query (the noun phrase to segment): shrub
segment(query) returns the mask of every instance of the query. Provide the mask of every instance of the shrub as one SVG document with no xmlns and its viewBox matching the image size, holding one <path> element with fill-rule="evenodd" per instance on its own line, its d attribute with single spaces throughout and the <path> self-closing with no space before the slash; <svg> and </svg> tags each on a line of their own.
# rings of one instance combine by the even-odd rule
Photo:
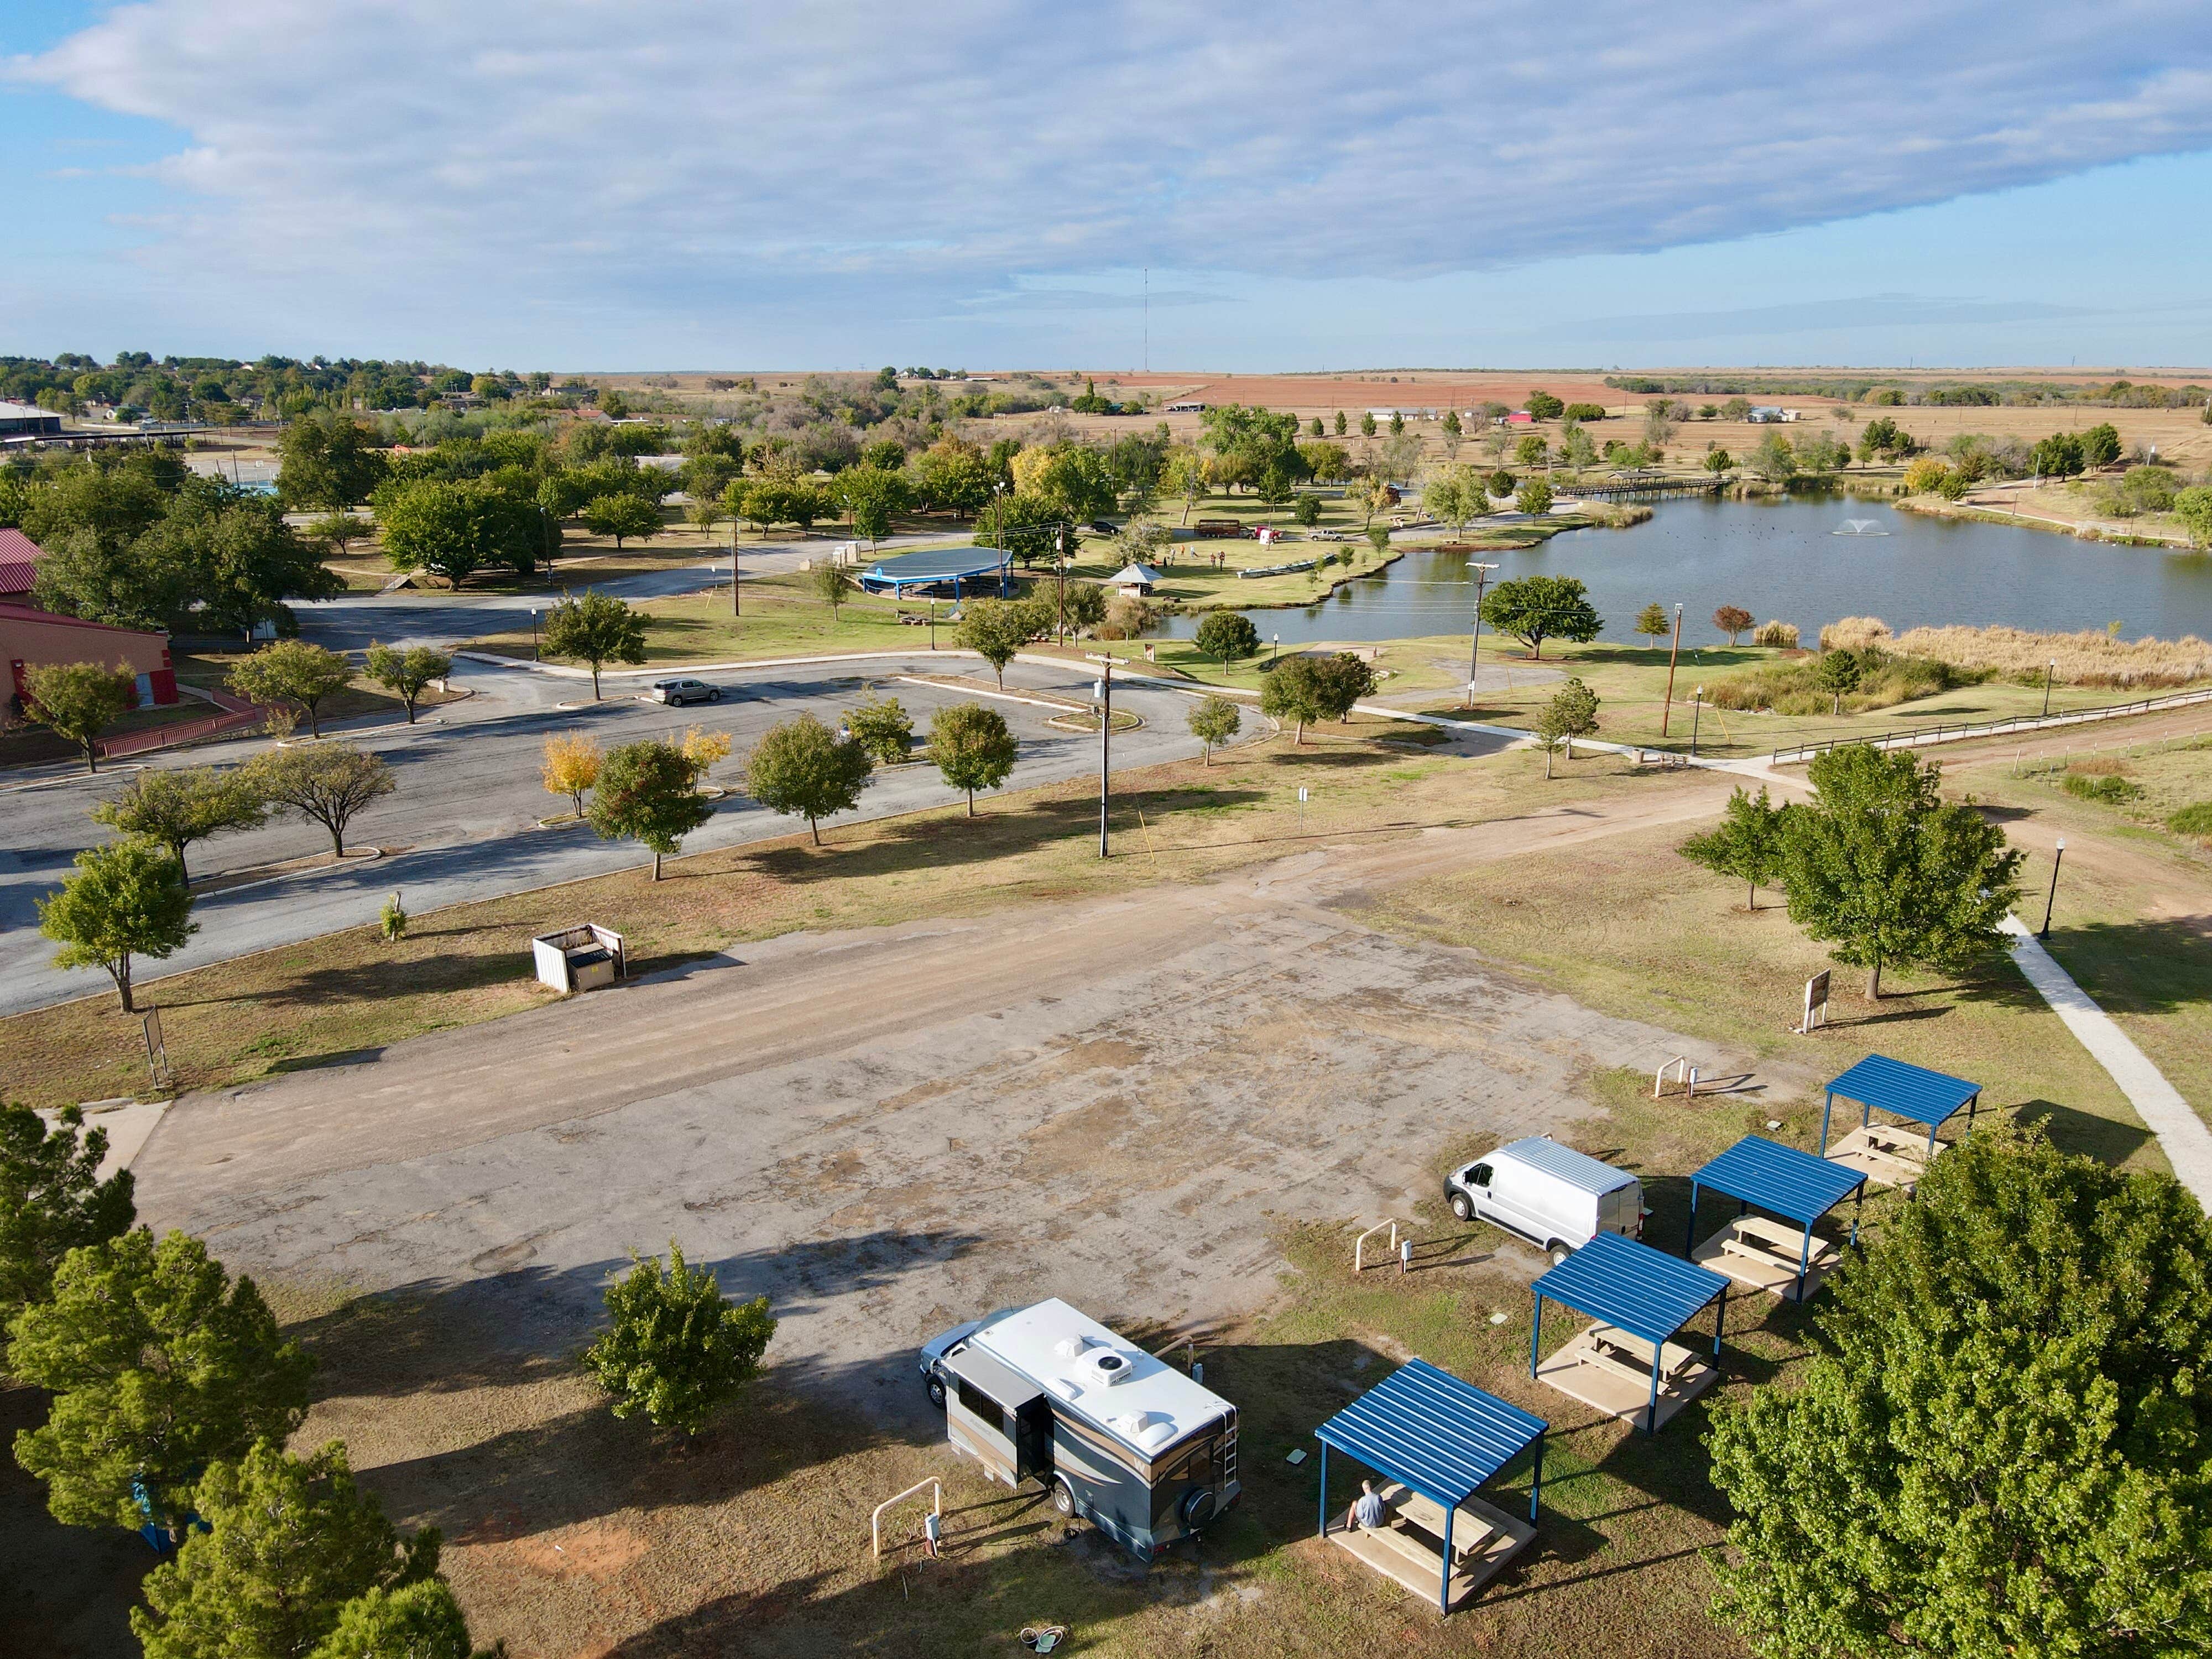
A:
<svg viewBox="0 0 2212 1659">
<path fill-rule="evenodd" d="M 1794 624 L 1777 620 L 1770 620 L 1753 633 L 1753 644 L 1761 647 L 1784 648 L 1796 648 L 1799 643 L 1800 635 L 1798 628 Z"/>
<path fill-rule="evenodd" d="M 1990 677 L 1987 671 L 1962 670 L 1936 659 L 1906 657 L 1869 646 L 1854 652 L 1833 647 L 1823 657 L 1772 662 L 1707 685 L 1706 700 L 1719 708 L 1737 710 L 1766 710 L 1789 715 L 1827 714 L 1837 707 L 1838 687 L 1821 681 L 1821 662 L 1849 660 L 1856 671 L 1856 685 L 1840 693 L 1842 702 L 1856 711 L 1888 707 L 1983 681 Z"/>
<path fill-rule="evenodd" d="M 2071 772 L 2063 779 L 2063 787 L 2069 794 L 2085 800 L 2094 800 L 2114 805 L 2122 805 L 2139 798 L 2142 793 L 2140 787 L 2118 775 L 2086 775 Z"/>
<path fill-rule="evenodd" d="M 2048 663 L 2057 660 L 2058 683 L 2086 687 L 2152 688 L 2177 686 L 2212 677 L 2212 644 L 2192 635 L 2172 641 L 2116 639 L 2108 629 L 2070 634 L 2040 633 L 2003 626 L 1984 628 L 1953 627 L 1911 629 L 1888 647 L 1905 655 L 1940 659 L 1960 668 L 1990 670 L 2027 684 L 2041 685 Z"/>
<path fill-rule="evenodd" d="M 2212 799 L 2193 804 L 2174 813 L 2167 821 L 2168 827 L 2179 834 L 2212 838 Z"/>
</svg>

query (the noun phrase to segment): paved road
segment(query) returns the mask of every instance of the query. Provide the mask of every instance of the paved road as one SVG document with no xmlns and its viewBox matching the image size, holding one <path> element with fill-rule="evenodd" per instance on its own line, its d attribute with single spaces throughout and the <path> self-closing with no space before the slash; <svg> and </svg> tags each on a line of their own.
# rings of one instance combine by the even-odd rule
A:
<svg viewBox="0 0 2212 1659">
<path fill-rule="evenodd" d="M 348 845 L 407 849 L 392 857 L 204 896 L 195 910 L 201 933 L 156 972 L 172 973 L 374 921 L 384 896 L 398 886 L 414 912 L 637 866 L 644 860 L 635 844 L 601 842 L 586 830 L 538 830 L 536 821 L 566 806 L 543 789 L 539 774 L 544 736 L 569 727 L 587 731 L 607 746 L 699 726 L 732 733 L 736 752 L 716 775 L 735 781 L 743 755 L 771 725 L 806 709 L 831 722 L 876 686 L 900 699 L 923 731 L 933 708 L 975 698 L 975 692 L 896 682 L 905 673 L 988 672 L 973 658 L 923 652 L 910 658 L 728 672 L 710 678 L 726 690 L 724 702 L 677 710 L 638 700 L 636 691 L 665 669 L 604 677 L 609 700 L 592 706 L 588 680 L 462 663 L 453 684 L 477 695 L 439 711 L 442 722 L 366 731 L 356 740 L 385 757 L 398 775 L 398 793 L 367 810 L 349 830 Z M 0 1014 L 106 990 L 96 969 L 63 973 L 50 967 L 51 948 L 35 935 L 34 898 L 55 890 L 77 850 L 106 837 L 86 811 L 121 781 L 114 771 L 0 794 Z M 1096 768 L 1097 739 L 1048 727 L 1053 708 L 997 701 L 1022 744 L 1011 788 L 1083 775 Z M 241 870 L 325 851 L 329 840 L 319 827 L 289 817 L 261 830 L 196 845 L 188 854 L 195 877 Z M 1189 699 L 1176 692 L 1130 689 L 1115 700 L 1147 723 L 1113 744 L 1117 770 L 1197 754 L 1186 724 Z M 849 822 L 948 804 L 958 799 L 929 767 L 883 771 Z M 800 825 L 735 796 L 685 846 L 696 852 L 787 834 Z M 1087 696 L 1089 676 L 1077 669 L 1020 663 L 1007 670 L 1006 686 Z M 237 764 L 268 747 L 258 738 L 149 758 L 149 765 Z"/>
</svg>

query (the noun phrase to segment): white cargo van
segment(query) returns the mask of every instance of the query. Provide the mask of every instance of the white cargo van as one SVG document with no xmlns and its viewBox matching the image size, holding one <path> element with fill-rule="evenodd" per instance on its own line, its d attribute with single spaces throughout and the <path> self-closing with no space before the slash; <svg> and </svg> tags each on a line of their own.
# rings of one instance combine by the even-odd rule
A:
<svg viewBox="0 0 2212 1659">
<path fill-rule="evenodd" d="M 1639 1238 L 1645 1215 L 1640 1183 L 1635 1176 L 1544 1137 L 1531 1137 L 1507 1144 L 1445 1176 L 1445 1194 L 1454 1213 L 1462 1220 L 1480 1219 L 1493 1223 L 1543 1248 L 1555 1264 L 1601 1231 Z"/>
</svg>

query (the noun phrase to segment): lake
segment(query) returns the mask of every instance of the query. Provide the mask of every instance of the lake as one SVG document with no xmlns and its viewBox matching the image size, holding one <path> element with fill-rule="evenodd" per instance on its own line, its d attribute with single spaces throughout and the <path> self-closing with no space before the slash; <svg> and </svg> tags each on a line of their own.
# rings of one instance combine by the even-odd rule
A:
<svg viewBox="0 0 2212 1659">
<path fill-rule="evenodd" d="M 1563 533 L 1534 548 L 1481 556 L 1501 567 L 1489 580 L 1538 574 L 1571 575 L 1585 582 L 1609 640 L 1636 641 L 1630 625 L 1646 603 L 1683 605 L 1685 640 L 1711 641 L 1712 611 L 1724 603 L 1797 624 L 1810 646 L 1822 624 L 1846 616 L 1878 616 L 1899 632 L 1916 625 L 2006 623 L 2039 631 L 2100 630 L 2117 619 L 2124 637 L 2212 635 L 2212 556 L 2093 542 L 2016 526 L 1939 519 L 1843 496 L 1796 496 L 1772 501 L 1729 501 L 1705 497 L 1659 503 L 1650 521 L 1624 531 L 1591 529 Z M 1247 611 L 1263 637 L 1288 644 L 1443 635 L 1468 629 L 1474 591 L 1465 555 L 1415 550 L 1376 575 L 1355 580 L 1313 606 Z M 1177 615 L 1158 630 L 1168 637 L 1189 638 L 1200 617 Z M 1863 521 L 1873 533 L 1835 534 L 1849 520 Z"/>
</svg>

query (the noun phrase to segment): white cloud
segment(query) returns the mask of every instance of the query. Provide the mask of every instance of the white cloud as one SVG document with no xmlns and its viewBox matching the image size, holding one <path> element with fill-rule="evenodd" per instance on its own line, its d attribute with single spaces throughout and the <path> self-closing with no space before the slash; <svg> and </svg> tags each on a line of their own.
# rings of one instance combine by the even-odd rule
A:
<svg viewBox="0 0 2212 1659">
<path fill-rule="evenodd" d="M 1673 15 L 1620 0 L 1571 7 L 1188 7 L 1151 0 L 1038 9 L 978 0 L 849 0 L 839 6 L 709 3 L 709 0 L 152 0 L 121 9 L 9 73 L 185 135 L 154 173 L 175 193 L 143 257 L 166 271 L 301 297 L 392 295 L 480 316 L 588 301 L 634 317 L 726 318 L 856 304 L 940 316 L 1006 295 L 1013 309 L 1044 307 L 1028 282 L 1151 266 L 1302 277 L 1419 276 L 1740 237 L 2040 181 L 2135 156 L 2212 149 L 2212 13 L 2181 0 L 1908 9 L 1781 0 Z"/>
</svg>

